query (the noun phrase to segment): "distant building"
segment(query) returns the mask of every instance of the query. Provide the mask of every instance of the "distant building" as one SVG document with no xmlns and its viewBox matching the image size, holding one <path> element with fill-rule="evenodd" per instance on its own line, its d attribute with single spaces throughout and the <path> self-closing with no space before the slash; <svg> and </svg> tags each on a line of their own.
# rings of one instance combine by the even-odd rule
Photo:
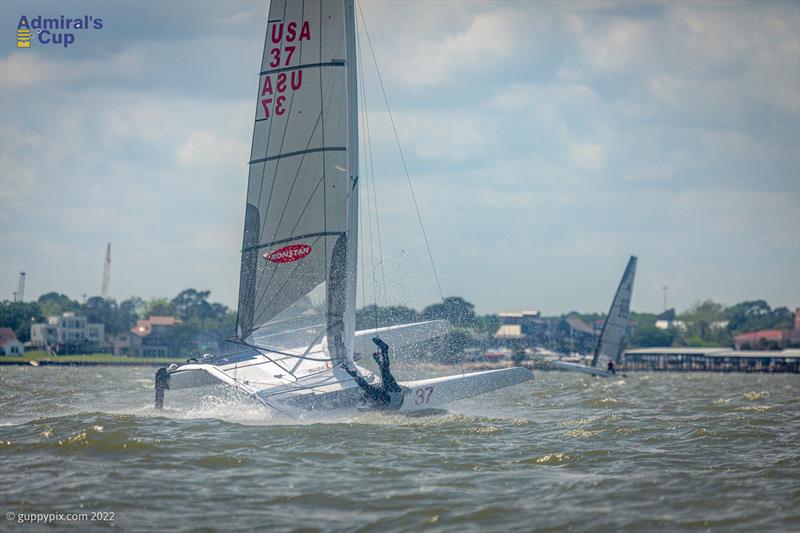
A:
<svg viewBox="0 0 800 533">
<path fill-rule="evenodd" d="M 0 330 L 0 355 L 8 356 L 15 355 L 22 355 L 24 352 L 24 346 L 17 338 L 14 332 L 11 328 L 3 327 Z"/>
<path fill-rule="evenodd" d="M 64 313 L 60 316 L 49 316 L 47 323 L 36 323 L 31 326 L 31 346 L 48 350 L 61 354 L 66 353 L 76 353 L 96 351 L 101 349 L 105 341 L 105 334 L 104 325 L 100 323 L 89 323 L 86 317 L 77 316 L 73 313 Z"/>
<path fill-rule="evenodd" d="M 524 339 L 534 343 L 541 343 L 546 335 L 548 327 L 547 322 L 541 318 L 541 313 L 537 310 L 528 310 L 519 312 L 502 312 L 498 314 L 500 325 L 494 336 L 499 340 L 505 340 L 514 339 L 519 340 Z"/>
<path fill-rule="evenodd" d="M 687 331 L 687 325 L 685 322 L 677 320 L 659 319 L 655 322 L 654 326 L 658 329 L 662 330 L 675 329 L 683 332 Z"/>
<path fill-rule="evenodd" d="M 771 329 L 748 332 L 734 336 L 734 342 L 736 350 L 779 350 L 794 347 L 800 347 L 800 308 L 796 308 L 794 319 L 793 329 Z"/>
<path fill-rule="evenodd" d="M 594 350 L 597 344 L 599 333 L 579 318 L 573 316 L 569 316 L 561 319 L 558 324 L 557 331 L 561 351 L 568 352 L 588 353 Z"/>
<path fill-rule="evenodd" d="M 146 319 L 140 319 L 131 330 L 127 340 L 117 339 L 114 344 L 114 355 L 128 355 L 138 357 L 167 357 L 176 355 L 177 348 L 173 346 L 169 337 L 170 329 L 181 324 L 181 320 L 171 316 L 153 316 Z"/>
</svg>

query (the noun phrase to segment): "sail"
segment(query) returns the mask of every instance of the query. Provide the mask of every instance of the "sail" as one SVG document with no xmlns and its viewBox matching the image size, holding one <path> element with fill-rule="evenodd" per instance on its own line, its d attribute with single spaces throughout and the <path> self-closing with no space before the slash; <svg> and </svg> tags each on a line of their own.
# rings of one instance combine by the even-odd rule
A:
<svg viewBox="0 0 800 533">
<path fill-rule="evenodd" d="M 261 67 L 250 160 L 240 278 L 237 330 L 239 338 L 271 350 L 307 349 L 323 345 L 335 362 L 352 358 L 355 305 L 355 262 L 357 235 L 357 119 L 354 18 L 352 0 L 272 0 L 270 7 Z"/>
<path fill-rule="evenodd" d="M 626 343 L 627 337 L 629 313 L 637 262 L 636 256 L 631 256 L 617 290 L 610 309 L 605 321 L 603 328 L 592 362 L 592 366 L 603 368 L 607 365 L 609 360 L 618 362 Z"/>
</svg>

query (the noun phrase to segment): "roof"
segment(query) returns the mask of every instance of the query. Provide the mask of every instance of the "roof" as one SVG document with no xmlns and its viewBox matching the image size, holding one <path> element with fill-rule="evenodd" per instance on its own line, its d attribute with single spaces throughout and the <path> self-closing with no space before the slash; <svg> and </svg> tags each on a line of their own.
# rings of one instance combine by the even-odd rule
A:
<svg viewBox="0 0 800 533">
<path fill-rule="evenodd" d="M 720 347 L 706 348 L 659 347 L 653 347 L 651 348 L 646 348 L 626 350 L 624 355 L 646 355 L 650 354 L 655 355 L 694 355 L 710 357 L 758 357 L 762 358 L 773 357 L 781 357 L 800 358 L 800 349 L 791 349 L 780 351 L 735 350 Z"/>
<path fill-rule="evenodd" d="M 644 354 L 687 355 L 707 355 L 712 353 L 725 352 L 730 351 L 730 348 L 722 347 L 699 348 L 679 347 L 652 347 L 648 348 L 630 349 L 625 351 L 625 354 Z"/>
<path fill-rule="evenodd" d="M 171 316 L 151 316 L 146 319 L 151 325 L 159 325 L 172 326 L 181 323 L 181 320 L 175 317 Z"/>
<path fill-rule="evenodd" d="M 580 319 L 575 317 L 567 317 L 566 321 L 572 329 L 585 333 L 593 335 L 597 335 L 597 332 Z"/>
<path fill-rule="evenodd" d="M 771 351 L 755 350 L 741 350 L 737 351 L 731 350 L 719 353 L 710 354 L 711 357 L 735 357 L 744 358 L 748 357 L 761 358 L 800 358 L 800 349 L 791 349 L 779 351 L 775 350 Z"/>
<path fill-rule="evenodd" d="M 785 330 L 773 329 L 763 330 L 743 333 L 734 336 L 734 340 L 758 340 L 762 339 L 771 340 L 782 340 L 787 333 Z"/>
<path fill-rule="evenodd" d="M 509 325 L 501 325 L 495 335 L 496 337 L 517 338 L 521 338 L 522 336 L 521 325 L 515 324 Z"/>
<path fill-rule="evenodd" d="M 0 346 L 6 346 L 13 342 L 19 342 L 14 332 L 11 328 L 5 327 L 0 327 Z"/>
<path fill-rule="evenodd" d="M 151 334 L 153 326 L 174 326 L 183 322 L 181 320 L 171 316 L 152 316 L 146 319 L 139 319 L 136 324 L 131 330 L 132 333 L 141 336 L 147 336 Z"/>
</svg>

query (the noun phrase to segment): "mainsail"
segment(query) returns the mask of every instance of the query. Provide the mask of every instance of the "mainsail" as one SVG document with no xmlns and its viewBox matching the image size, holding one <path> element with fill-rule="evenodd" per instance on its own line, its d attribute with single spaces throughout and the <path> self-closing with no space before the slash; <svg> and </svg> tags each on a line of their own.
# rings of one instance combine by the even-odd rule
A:
<svg viewBox="0 0 800 533">
<path fill-rule="evenodd" d="M 631 256 L 617 290 L 610 309 L 605 321 L 599 341 L 593 357 L 592 366 L 602 368 L 606 366 L 609 360 L 618 362 L 627 340 L 628 320 L 637 262 L 636 256 Z"/>
<path fill-rule="evenodd" d="M 250 161 L 241 266 L 237 329 L 239 339 L 270 351 L 299 350 L 306 356 L 320 346 L 335 363 L 352 358 L 355 320 L 358 154 L 355 41 L 355 22 L 352 0 L 273 0 L 270 8 L 262 62 Z"/>
</svg>

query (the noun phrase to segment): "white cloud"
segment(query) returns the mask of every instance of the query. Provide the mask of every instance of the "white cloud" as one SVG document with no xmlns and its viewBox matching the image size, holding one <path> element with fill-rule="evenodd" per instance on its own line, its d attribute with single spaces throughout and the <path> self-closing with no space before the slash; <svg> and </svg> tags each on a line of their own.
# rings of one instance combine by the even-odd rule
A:
<svg viewBox="0 0 800 533">
<path fill-rule="evenodd" d="M 199 131 L 192 133 L 188 139 L 178 148 L 177 155 L 180 163 L 187 166 L 204 167 L 215 165 L 228 165 L 240 168 L 247 159 L 249 145 L 241 139 L 221 138 L 212 131 Z"/>
</svg>

